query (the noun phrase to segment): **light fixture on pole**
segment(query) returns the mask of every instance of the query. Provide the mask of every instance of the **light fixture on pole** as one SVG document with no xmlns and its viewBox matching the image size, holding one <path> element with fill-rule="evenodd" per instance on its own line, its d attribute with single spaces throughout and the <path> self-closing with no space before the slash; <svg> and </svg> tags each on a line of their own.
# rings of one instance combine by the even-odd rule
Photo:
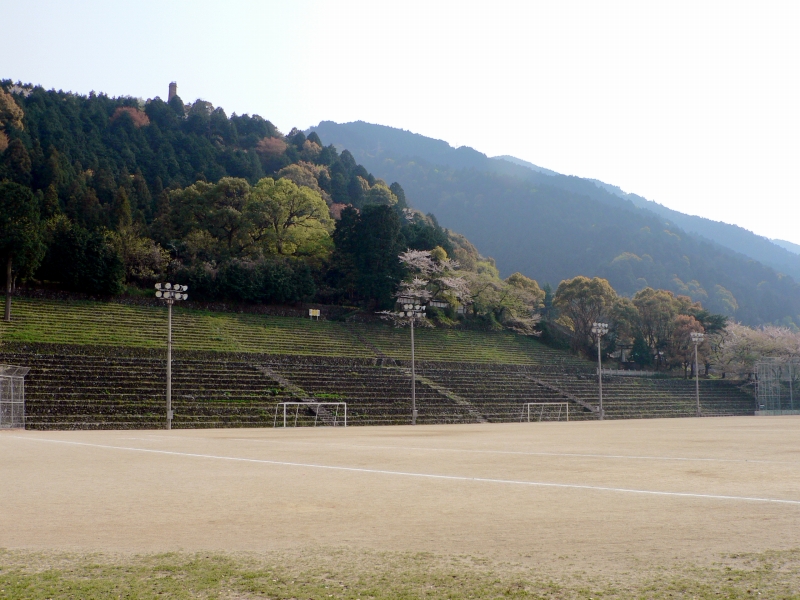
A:
<svg viewBox="0 0 800 600">
<path fill-rule="evenodd" d="M 168 325 L 167 348 L 166 405 L 167 412 L 166 429 L 171 429 L 173 414 L 171 400 L 171 379 L 172 325 L 172 307 L 175 301 L 188 300 L 188 294 L 184 293 L 188 290 L 188 286 L 178 284 L 164 283 L 155 283 L 156 290 L 155 294 L 157 298 L 165 301 L 168 306 Z"/>
<path fill-rule="evenodd" d="M 691 332 L 690 337 L 694 344 L 694 364 L 695 372 L 696 394 L 696 416 L 698 417 L 702 416 L 701 414 L 699 394 L 699 380 L 698 357 L 698 344 L 702 343 L 704 339 L 704 333 L 700 332 Z"/>
<path fill-rule="evenodd" d="M 602 420 L 604 419 L 602 381 L 601 345 L 601 340 L 602 336 L 608 333 L 609 327 L 607 323 L 595 322 L 592 325 L 592 332 L 596 337 L 597 341 L 598 371 L 599 395 L 599 419 Z"/>
<path fill-rule="evenodd" d="M 401 305 L 403 309 L 400 313 L 400 316 L 408 319 L 410 323 L 411 341 L 412 382 L 411 384 L 412 406 L 412 425 L 416 425 L 417 414 L 415 394 L 416 381 L 415 372 L 415 357 L 414 334 L 414 323 L 417 318 L 424 318 L 426 315 L 426 305 L 405 303 Z"/>
</svg>

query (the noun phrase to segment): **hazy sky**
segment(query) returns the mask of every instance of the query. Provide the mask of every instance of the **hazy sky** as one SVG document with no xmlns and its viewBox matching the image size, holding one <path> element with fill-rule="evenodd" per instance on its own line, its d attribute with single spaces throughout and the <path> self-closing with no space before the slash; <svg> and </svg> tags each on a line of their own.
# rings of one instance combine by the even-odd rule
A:
<svg viewBox="0 0 800 600">
<path fill-rule="evenodd" d="M 294 125 L 303 129 L 322 120 L 361 120 L 402 128 L 494 155 L 510 154 L 559 172 L 600 179 L 684 212 L 738 224 L 762 235 L 800 243 L 797 171 L 800 159 L 800 34 L 800 2 L 680 2 L 392 1 L 141 1 L 137 2 L 4 0 L 0 77 L 83 93 L 95 90 L 113 95 L 166 96 L 169 82 L 175 79 L 184 102 L 202 98 L 232 113 L 259 113 L 287 133 Z"/>
</svg>

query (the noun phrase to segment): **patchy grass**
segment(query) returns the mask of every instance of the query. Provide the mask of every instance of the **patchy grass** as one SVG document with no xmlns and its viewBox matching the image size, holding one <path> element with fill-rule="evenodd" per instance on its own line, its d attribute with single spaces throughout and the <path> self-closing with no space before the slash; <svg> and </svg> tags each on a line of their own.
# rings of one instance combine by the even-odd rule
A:
<svg viewBox="0 0 800 600">
<path fill-rule="evenodd" d="M 410 360 L 410 337 L 407 329 L 395 329 L 383 323 L 350 324 L 331 321 L 315 321 L 301 318 L 219 312 L 192 309 L 190 304 L 175 306 L 173 316 L 173 342 L 175 350 L 200 350 L 205 351 L 375 358 L 375 348 L 384 355 L 399 359 Z M 145 348 L 164 348 L 167 320 L 166 306 L 151 307 L 92 301 L 58 301 L 17 297 L 14 301 L 11 323 L 0 322 L 0 342 L 46 343 L 93 346 L 111 346 Z M 437 327 L 416 332 L 416 357 L 421 360 L 482 362 L 508 364 L 570 364 L 587 366 L 584 362 L 565 353 L 551 349 L 533 339 L 508 332 L 490 332 L 459 330 Z"/>
<path fill-rule="evenodd" d="M 146 555 L 75 554 L 0 551 L 0 599 L 93 598 L 309 598 L 378 599 L 411 598 L 599 598 L 668 598 L 735 599 L 744 598 L 779 599 L 800 598 L 800 550 L 726 556 L 710 564 L 658 566 L 611 574 L 511 564 L 463 556 L 448 557 L 429 554 L 385 553 L 339 549 L 265 554 L 177 553 Z"/>
</svg>

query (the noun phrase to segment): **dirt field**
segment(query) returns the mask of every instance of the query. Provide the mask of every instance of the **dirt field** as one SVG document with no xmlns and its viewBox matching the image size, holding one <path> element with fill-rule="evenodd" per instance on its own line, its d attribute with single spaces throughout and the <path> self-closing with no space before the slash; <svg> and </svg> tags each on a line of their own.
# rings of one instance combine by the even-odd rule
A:
<svg viewBox="0 0 800 600">
<path fill-rule="evenodd" d="M 790 417 L 723 418 L 453 426 L 315 429 L 37 432 L 3 431 L 0 435 L 0 548 L 54 551 L 145 553 L 167 551 L 288 551 L 305 548 L 342 547 L 360 551 L 427 552 L 451 556 L 483 556 L 493 560 L 555 568 L 561 565 L 615 571 L 674 561 L 703 563 L 725 554 L 800 548 L 800 418 Z"/>
</svg>

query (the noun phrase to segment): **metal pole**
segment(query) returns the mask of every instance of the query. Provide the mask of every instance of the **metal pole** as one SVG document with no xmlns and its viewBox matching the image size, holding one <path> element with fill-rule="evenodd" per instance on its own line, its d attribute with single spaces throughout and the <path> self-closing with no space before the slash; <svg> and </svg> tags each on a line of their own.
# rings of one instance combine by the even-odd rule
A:
<svg viewBox="0 0 800 600">
<path fill-rule="evenodd" d="M 168 299 L 168 330 L 167 375 L 166 392 L 167 414 L 166 429 L 171 430 L 172 416 L 171 393 L 171 363 L 172 341 L 171 331 L 172 327 L 172 301 Z"/>
<path fill-rule="evenodd" d="M 694 347 L 695 353 L 695 372 L 696 394 L 696 404 L 697 412 L 696 416 L 699 417 L 701 416 L 700 402 L 699 395 L 699 380 L 698 357 L 698 343 L 699 342 L 695 341 Z"/>
<path fill-rule="evenodd" d="M 412 371 L 411 394 L 412 392 L 412 425 L 416 425 L 416 419 L 417 415 L 415 397 L 415 361 L 414 338 L 414 322 L 415 316 L 412 315 L 410 324 L 411 338 L 411 349 Z"/>
<path fill-rule="evenodd" d="M 604 419 L 603 401 L 602 380 L 601 348 L 601 336 L 599 333 L 597 336 L 598 360 L 598 370 L 599 392 L 599 419 L 602 420 Z"/>
<path fill-rule="evenodd" d="M 792 370 L 792 364 L 791 359 L 788 364 L 789 374 L 789 383 L 790 405 L 790 410 L 792 411 L 794 410 L 793 403 L 793 393 Z"/>
<path fill-rule="evenodd" d="M 4 321 L 11 322 L 11 304 L 12 282 L 12 257 L 10 254 L 7 259 L 6 280 L 5 312 L 4 317 Z"/>
</svg>

